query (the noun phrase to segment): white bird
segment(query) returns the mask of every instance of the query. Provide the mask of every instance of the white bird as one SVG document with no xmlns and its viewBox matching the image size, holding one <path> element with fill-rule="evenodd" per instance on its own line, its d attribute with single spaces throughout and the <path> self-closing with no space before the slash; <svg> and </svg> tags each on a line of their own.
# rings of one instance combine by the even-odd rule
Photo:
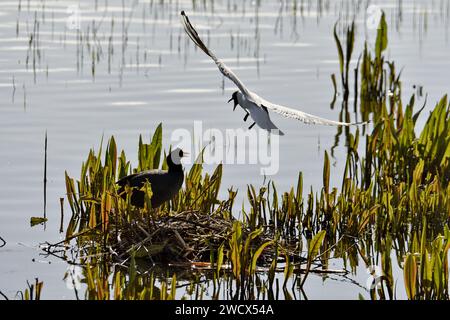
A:
<svg viewBox="0 0 450 320">
<path fill-rule="evenodd" d="M 211 58 L 216 64 L 221 73 L 235 83 L 239 90 L 233 93 L 231 98 L 228 102 L 234 101 L 234 106 L 233 111 L 239 104 L 247 113 L 243 120 L 246 121 L 249 115 L 255 122 L 248 128 L 251 129 L 256 124 L 261 128 L 275 134 L 284 135 L 271 120 L 268 111 L 270 110 L 286 117 L 296 119 L 308 124 L 315 124 L 335 126 L 348 126 L 353 125 L 364 124 L 367 122 L 353 123 L 342 122 L 325 119 L 294 109 L 269 102 L 247 88 L 231 69 L 225 65 L 225 63 L 216 57 L 205 45 L 192 25 L 184 11 L 181 11 L 182 22 L 186 32 L 194 43 Z"/>
</svg>

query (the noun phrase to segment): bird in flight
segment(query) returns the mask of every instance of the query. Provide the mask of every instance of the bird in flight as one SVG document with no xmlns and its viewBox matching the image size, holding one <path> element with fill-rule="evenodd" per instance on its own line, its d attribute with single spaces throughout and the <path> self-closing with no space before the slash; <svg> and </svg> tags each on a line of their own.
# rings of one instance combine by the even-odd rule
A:
<svg viewBox="0 0 450 320">
<path fill-rule="evenodd" d="M 215 62 L 220 72 L 226 77 L 236 84 L 239 90 L 234 92 L 229 102 L 234 101 L 233 112 L 238 104 L 247 112 L 244 118 L 245 122 L 250 114 L 254 122 L 249 128 L 250 130 L 256 124 L 261 128 L 266 130 L 274 134 L 285 135 L 271 120 L 269 114 L 269 110 L 282 115 L 288 118 L 299 120 L 307 124 L 314 124 L 334 126 L 348 126 L 352 125 L 365 124 L 365 122 L 353 123 L 342 122 L 330 120 L 319 117 L 291 108 L 275 104 L 268 101 L 248 89 L 230 68 L 226 66 L 224 62 L 218 58 L 207 48 L 190 22 L 188 16 L 181 10 L 181 17 L 184 28 L 186 32 L 193 42 Z"/>
</svg>

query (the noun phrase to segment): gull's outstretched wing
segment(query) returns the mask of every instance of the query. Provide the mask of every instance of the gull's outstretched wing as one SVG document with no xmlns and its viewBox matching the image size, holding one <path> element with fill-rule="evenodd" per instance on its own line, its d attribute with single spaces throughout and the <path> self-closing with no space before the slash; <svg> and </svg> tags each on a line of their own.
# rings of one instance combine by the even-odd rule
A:
<svg viewBox="0 0 450 320">
<path fill-rule="evenodd" d="M 280 114 L 286 117 L 296 119 L 308 124 L 314 124 L 340 126 L 348 126 L 352 125 L 365 124 L 365 122 L 357 123 L 349 123 L 330 120 L 322 118 L 297 110 L 268 102 L 255 94 L 249 91 L 236 75 L 219 59 L 207 48 L 190 22 L 184 11 L 181 11 L 182 22 L 186 32 L 194 43 L 210 57 L 214 60 L 220 71 L 223 75 L 233 81 L 239 89 L 246 97 L 262 107 L 266 107 L 267 109 Z"/>
<path fill-rule="evenodd" d="M 334 126 L 347 126 L 356 125 L 367 124 L 367 122 L 358 122 L 352 123 L 342 122 L 330 120 L 312 115 L 298 110 L 283 106 L 274 104 L 265 100 L 260 97 L 260 104 L 265 107 L 269 110 L 282 115 L 288 118 L 296 119 L 301 121 L 307 124 L 314 124 Z"/>
<path fill-rule="evenodd" d="M 197 32 L 192 25 L 184 11 L 181 11 L 182 22 L 186 32 L 194 43 L 203 51 L 210 57 L 213 59 L 222 74 L 229 79 L 234 82 L 239 89 L 243 94 L 249 95 L 250 92 L 230 68 L 229 68 L 208 49 L 199 36 Z"/>
</svg>

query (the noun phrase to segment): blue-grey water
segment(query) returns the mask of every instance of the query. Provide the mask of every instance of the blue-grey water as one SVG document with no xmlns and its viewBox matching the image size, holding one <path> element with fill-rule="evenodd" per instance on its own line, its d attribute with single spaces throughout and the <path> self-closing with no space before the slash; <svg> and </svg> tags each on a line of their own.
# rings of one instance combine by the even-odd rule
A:
<svg viewBox="0 0 450 320">
<path fill-rule="evenodd" d="M 46 241 L 55 242 L 64 238 L 59 232 L 60 198 L 65 196 L 64 174 L 66 170 L 73 177 L 79 177 L 81 163 L 91 147 L 98 149 L 102 137 L 113 136 L 136 167 L 138 137 L 140 133 L 147 139 L 158 123 L 163 122 L 163 142 L 168 150 L 172 131 L 179 129 L 192 130 L 195 121 L 202 121 L 203 130 L 216 128 L 223 132 L 227 129 L 247 128 L 252 122 L 242 122 L 244 112 L 238 108 L 233 112 L 228 100 L 236 88 L 229 80 L 223 78 L 212 61 L 192 44 L 183 31 L 179 18 L 179 10 L 185 10 L 209 47 L 231 67 L 250 88 L 269 100 L 337 121 L 340 111 L 329 109 L 334 92 L 330 75 L 340 72 L 333 32 L 334 23 L 339 19 L 339 30 L 355 18 L 357 29 L 353 68 L 365 40 L 373 47 L 377 30 L 367 25 L 366 16 L 367 1 L 249 1 L 227 0 L 201 1 L 100 1 L 0 1 L 0 235 L 7 243 L 0 251 L 0 290 L 11 298 L 37 277 L 44 282 L 43 298 L 72 299 L 76 297 L 62 279 L 69 265 L 57 259 L 42 257 L 39 244 Z M 449 92 L 450 51 L 449 34 L 450 0 L 422 1 L 369 1 L 385 11 L 389 27 L 388 58 L 395 60 L 398 69 L 402 68 L 403 96 L 407 98 L 421 88 L 428 97 L 427 110 L 431 109 L 442 95 Z M 223 193 L 231 185 L 240 190 L 239 207 L 243 200 L 247 184 L 261 185 L 269 180 L 274 180 L 280 191 L 287 191 L 296 184 L 299 170 L 304 173 L 304 186 L 318 191 L 322 184 L 323 154 L 333 145 L 336 128 L 311 126 L 273 114 L 272 119 L 285 133 L 279 143 L 279 170 L 275 175 L 264 177 L 260 172 L 261 164 L 224 164 Z M 363 264 L 357 274 L 344 278 L 325 279 L 311 275 L 304 286 L 307 297 L 315 299 L 357 299 L 359 294 L 370 297 L 365 287 L 368 275 Z M 43 216 L 44 136 L 48 134 L 47 194 L 47 225 L 30 228 L 30 216 Z M 342 176 L 344 148 L 340 146 L 333 161 L 332 181 L 337 187 Z M 401 270 L 397 268 L 394 275 L 397 285 L 397 298 L 405 298 Z M 205 165 L 205 170 L 212 171 L 216 165 Z M 334 268 L 343 267 L 336 260 Z M 37 34 L 30 43 L 30 34 Z"/>
</svg>

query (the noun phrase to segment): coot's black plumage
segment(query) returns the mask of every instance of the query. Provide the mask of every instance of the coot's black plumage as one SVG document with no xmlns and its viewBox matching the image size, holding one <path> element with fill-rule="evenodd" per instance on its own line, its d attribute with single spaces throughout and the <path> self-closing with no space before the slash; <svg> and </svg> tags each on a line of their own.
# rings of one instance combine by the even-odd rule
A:
<svg viewBox="0 0 450 320">
<path fill-rule="evenodd" d="M 127 195 L 124 188 L 128 185 L 132 188 L 131 203 L 136 206 L 140 207 L 144 207 L 144 192 L 140 190 L 146 181 L 150 182 L 152 191 L 151 204 L 153 208 L 157 208 L 165 202 L 173 198 L 177 194 L 183 183 L 184 177 L 183 169 L 181 163 L 181 159 L 184 155 L 184 153 L 181 149 L 177 148 L 168 155 L 166 159 L 168 167 L 168 170 L 149 170 L 129 175 L 116 182 L 120 186 L 119 193 L 125 200 Z"/>
</svg>

